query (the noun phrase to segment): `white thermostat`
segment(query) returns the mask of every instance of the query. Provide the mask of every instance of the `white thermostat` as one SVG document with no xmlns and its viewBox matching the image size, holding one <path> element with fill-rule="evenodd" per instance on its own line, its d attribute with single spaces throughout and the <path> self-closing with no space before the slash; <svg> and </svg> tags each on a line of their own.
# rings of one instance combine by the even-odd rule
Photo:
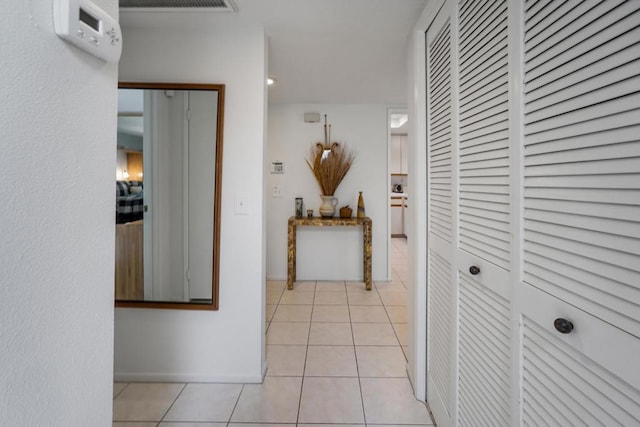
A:
<svg viewBox="0 0 640 427">
<path fill-rule="evenodd" d="M 271 163 L 271 174 L 284 174 L 284 163 L 280 161 L 275 161 Z"/>
<path fill-rule="evenodd" d="M 57 35 L 85 51 L 108 62 L 118 62 L 122 49 L 122 38 L 120 26 L 116 20 L 106 12 L 89 0 L 54 0 L 54 25 Z"/>
</svg>

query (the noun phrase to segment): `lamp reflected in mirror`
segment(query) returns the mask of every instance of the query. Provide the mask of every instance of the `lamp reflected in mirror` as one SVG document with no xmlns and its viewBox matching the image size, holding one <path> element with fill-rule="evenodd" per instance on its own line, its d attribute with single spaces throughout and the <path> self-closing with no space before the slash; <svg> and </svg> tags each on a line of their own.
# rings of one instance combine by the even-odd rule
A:
<svg viewBox="0 0 640 427">
<path fill-rule="evenodd" d="M 115 303 L 117 307 L 129 307 L 218 310 L 220 210 L 224 104 L 224 85 L 210 84 L 120 83 L 119 89 L 115 216 L 116 228 Z"/>
</svg>

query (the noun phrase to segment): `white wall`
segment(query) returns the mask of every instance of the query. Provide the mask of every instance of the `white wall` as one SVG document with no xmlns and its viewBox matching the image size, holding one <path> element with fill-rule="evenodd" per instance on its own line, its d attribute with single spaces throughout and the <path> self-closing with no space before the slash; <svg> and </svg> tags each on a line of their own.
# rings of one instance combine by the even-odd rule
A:
<svg viewBox="0 0 640 427">
<path fill-rule="evenodd" d="M 389 180 L 387 165 L 388 148 L 387 105 L 324 105 L 278 104 L 269 106 L 268 161 L 281 161 L 285 163 L 285 174 L 269 174 L 267 194 L 267 278 L 277 280 L 285 280 L 287 273 L 287 219 L 295 214 L 295 197 L 304 197 L 304 209 L 313 209 L 316 217 L 321 202 L 319 187 L 305 160 L 313 143 L 324 142 L 324 113 L 331 125 L 331 141 L 343 142 L 356 151 L 356 160 L 335 194 L 338 200 L 336 216 L 339 208 L 347 204 L 352 208 L 355 216 L 357 209 L 358 191 L 363 191 L 366 215 L 373 219 L 373 280 L 388 281 L 388 226 Z M 362 280 L 362 230 L 358 228 L 324 229 L 300 227 L 298 231 L 297 250 L 297 280 Z M 319 112 L 322 118 L 320 123 L 304 123 L 304 112 Z M 275 185 L 281 189 L 282 197 L 274 198 L 271 193 Z"/>
<path fill-rule="evenodd" d="M 0 38 L 0 72 L 3 82 L 0 86 L 0 168 L 2 175 L 0 214 L 0 414 L 0 424 L 8 426 L 111 426 L 114 268 L 114 176 L 116 160 L 116 66 L 99 60 L 66 43 L 54 34 L 51 0 L 11 0 L 3 3 L 0 25 L 5 34 Z M 97 0 L 100 7 L 117 16 L 117 0 Z"/>
<path fill-rule="evenodd" d="M 265 38 L 263 28 L 237 25 L 231 20 L 212 17 L 208 29 L 144 28 L 125 28 L 123 57 L 120 64 L 120 81 L 221 83 L 226 85 L 224 132 L 220 289 L 219 312 L 146 309 L 116 309 L 115 329 L 115 377 L 121 379 L 178 380 L 259 382 L 263 372 L 264 310 L 263 300 L 265 271 L 262 252 L 264 239 L 263 214 L 263 194 L 265 126 L 266 67 Z M 234 195 L 238 191 L 246 194 L 249 207 L 249 215 L 234 215 Z"/>
</svg>

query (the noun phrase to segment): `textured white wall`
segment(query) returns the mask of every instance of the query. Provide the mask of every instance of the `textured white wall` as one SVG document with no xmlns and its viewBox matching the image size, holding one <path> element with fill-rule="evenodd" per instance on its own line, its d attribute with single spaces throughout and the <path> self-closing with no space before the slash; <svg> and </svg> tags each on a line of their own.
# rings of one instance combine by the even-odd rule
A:
<svg viewBox="0 0 640 427">
<path fill-rule="evenodd" d="M 114 244 L 114 176 L 116 160 L 116 97 L 117 65 L 108 64 L 77 49 L 56 36 L 53 29 L 52 0 L 10 0 L 4 3 L 0 19 L 3 35 L 0 39 L 2 85 L 0 89 L 0 167 L 3 183 L 0 187 L 0 379 L 0 425 L 8 426 L 110 426 L 112 401 Z M 117 0 L 99 0 L 98 5 L 117 16 Z"/>
<path fill-rule="evenodd" d="M 266 60 L 264 30 L 259 27 L 241 27 L 225 17 L 218 21 L 213 17 L 208 29 L 124 28 L 125 43 L 120 68 L 120 81 L 221 83 L 226 84 L 224 131 L 220 290 L 220 310 L 215 312 L 199 312 L 180 310 L 136 309 L 117 309 L 115 327 L 115 377 L 121 379 L 223 381 L 260 382 L 263 367 L 264 315 L 263 293 L 265 273 L 263 255 L 263 193 L 265 128 Z M 234 196 L 235 192 L 243 192 L 248 196 L 249 215 L 234 215 Z"/>
<path fill-rule="evenodd" d="M 267 277 L 271 279 L 286 279 L 287 269 L 287 219 L 295 213 L 295 197 L 303 197 L 305 209 L 313 209 L 316 216 L 321 202 L 319 186 L 305 161 L 312 143 L 324 141 L 324 113 L 331 125 L 331 140 L 345 143 L 357 153 L 356 161 L 337 190 L 338 208 L 348 204 L 356 213 L 357 209 L 358 191 L 363 191 L 366 215 L 373 219 L 373 280 L 388 280 L 388 212 L 389 198 L 387 106 L 383 105 L 324 105 L 278 104 L 269 106 L 268 161 L 283 161 L 285 165 L 285 174 L 269 174 L 267 193 Z M 362 280 L 362 231 L 358 228 L 333 229 L 299 228 L 297 244 L 297 280 Z M 322 118 L 320 123 L 304 123 L 304 112 L 320 112 Z M 275 185 L 282 190 L 282 197 L 274 198 L 271 193 Z"/>
</svg>

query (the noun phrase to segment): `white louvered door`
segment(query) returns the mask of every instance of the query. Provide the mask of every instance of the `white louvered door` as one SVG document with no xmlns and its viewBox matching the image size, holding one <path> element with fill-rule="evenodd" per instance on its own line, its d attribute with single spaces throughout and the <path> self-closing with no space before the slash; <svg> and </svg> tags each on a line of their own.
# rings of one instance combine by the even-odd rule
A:
<svg viewBox="0 0 640 427">
<path fill-rule="evenodd" d="M 444 427 L 454 425 L 455 370 L 455 320 L 454 315 L 456 286 L 452 279 L 453 207 L 454 203 L 452 182 L 453 174 L 453 152 L 452 118 L 451 29 L 449 15 L 445 9 L 438 16 L 426 34 L 427 56 L 426 60 L 427 72 L 427 83 L 428 113 L 427 129 L 429 142 L 427 151 L 429 192 L 428 200 L 429 208 L 429 219 L 428 228 L 430 247 L 428 254 L 428 343 L 427 392 L 431 408 L 440 425 Z"/>
<path fill-rule="evenodd" d="M 457 165 L 457 249 L 454 253 L 459 285 L 457 300 L 458 324 L 458 375 L 457 424 L 461 426 L 511 426 L 510 404 L 511 374 L 511 317 L 509 276 L 512 249 L 509 126 L 508 4 L 507 0 L 459 0 L 458 5 L 458 107 L 457 124 L 458 136 Z"/>
<path fill-rule="evenodd" d="M 464 0 L 459 3 L 460 30 L 459 35 L 459 171 L 459 248 L 505 270 L 509 270 L 510 258 L 510 245 L 509 134 L 508 63 L 507 4 L 507 0 Z"/>
<path fill-rule="evenodd" d="M 525 214 L 524 281 L 596 316 L 636 336 L 640 336 L 640 210 L 640 2 L 609 1 L 598 5 L 594 2 L 556 9 L 539 19 L 539 2 L 528 2 L 526 36 L 524 191 Z M 558 22 L 552 18 L 556 15 L 563 17 Z"/>
<path fill-rule="evenodd" d="M 511 258 L 509 120 L 508 96 L 509 92 L 507 14 L 507 0 L 466 0 L 459 2 L 448 2 L 427 34 L 429 165 L 429 327 L 430 335 L 428 381 L 433 398 L 430 402 L 440 424 L 446 417 L 446 424 L 510 426 L 511 320 L 509 278 Z M 451 21 L 445 17 L 449 10 L 460 11 L 458 46 L 451 45 Z M 453 64 L 451 56 L 458 52 L 459 64 Z"/>
<path fill-rule="evenodd" d="M 568 1 L 542 0 L 447 0 L 426 33 L 427 99 L 428 233 L 428 341 L 427 398 L 439 426 L 640 426 L 640 1 L 598 0 Z"/>
<path fill-rule="evenodd" d="M 521 324 L 522 370 L 521 384 L 522 404 L 522 426 L 618 426 L 623 427 L 640 425 L 640 371 L 639 367 L 640 343 L 639 339 L 567 303 L 531 286 L 524 286 L 521 295 L 527 306 L 523 311 Z M 568 334 L 562 334 L 554 329 L 553 323 L 556 318 L 567 318 L 573 323 L 575 330 Z"/>
<path fill-rule="evenodd" d="M 640 425 L 640 1 L 571 2 L 527 1 L 525 6 L 524 189 L 522 314 L 523 318 L 522 338 L 523 372 L 522 384 L 524 425 L 538 425 L 541 418 L 549 425 Z M 558 317 L 571 321 L 575 329 L 569 333 L 559 333 L 553 324 Z"/>
</svg>

